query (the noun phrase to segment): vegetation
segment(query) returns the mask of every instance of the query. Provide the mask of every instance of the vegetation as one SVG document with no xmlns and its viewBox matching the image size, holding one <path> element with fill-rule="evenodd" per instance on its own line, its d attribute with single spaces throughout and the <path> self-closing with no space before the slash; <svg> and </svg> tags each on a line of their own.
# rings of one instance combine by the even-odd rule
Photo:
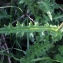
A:
<svg viewBox="0 0 63 63">
<path fill-rule="evenodd" d="M 0 2 L 0 63 L 63 63 L 63 38 L 62 40 L 63 36 L 63 8 L 62 10 L 63 6 L 63 5 L 57 4 L 55 0 L 32 0 L 34 1 L 30 0 L 18 0 L 20 1 L 16 0 L 6 1 L 5 0 Z"/>
</svg>

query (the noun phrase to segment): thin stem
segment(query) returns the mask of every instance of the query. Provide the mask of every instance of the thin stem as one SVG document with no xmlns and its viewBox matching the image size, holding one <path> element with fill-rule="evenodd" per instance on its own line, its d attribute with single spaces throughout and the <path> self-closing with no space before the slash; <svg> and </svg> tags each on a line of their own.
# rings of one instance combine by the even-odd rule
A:
<svg viewBox="0 0 63 63">
<path fill-rule="evenodd" d="M 58 28 L 57 31 L 59 31 L 63 26 L 63 21 Z"/>
<path fill-rule="evenodd" d="M 16 6 L 2 6 L 4 7 L 0 7 L 0 9 L 3 8 L 7 8 L 12 7 L 13 8 L 17 8 L 22 12 L 23 12 L 22 9 Z"/>
<path fill-rule="evenodd" d="M 29 33 L 27 31 L 27 50 L 29 50 Z"/>
<path fill-rule="evenodd" d="M 27 49 L 29 52 L 29 32 L 27 32 Z M 27 20 L 27 26 L 28 24 L 28 18 Z"/>
</svg>

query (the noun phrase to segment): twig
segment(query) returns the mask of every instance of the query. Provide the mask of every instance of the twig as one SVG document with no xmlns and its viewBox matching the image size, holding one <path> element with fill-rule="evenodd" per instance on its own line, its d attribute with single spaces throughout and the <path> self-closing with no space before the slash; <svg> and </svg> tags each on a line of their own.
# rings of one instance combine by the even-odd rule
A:
<svg viewBox="0 0 63 63">
<path fill-rule="evenodd" d="M 30 15 L 24 14 L 23 15 L 11 23 L 13 24 L 25 16 L 27 16 L 34 24 L 34 20 L 29 16 Z"/>
<path fill-rule="evenodd" d="M 4 44 L 2 45 L 6 48 L 4 49 L 7 49 L 7 53 L 9 54 L 8 46 L 7 46 L 4 34 L 2 34 L 1 37 Z M 11 63 L 10 57 L 8 55 L 8 62 Z"/>
<path fill-rule="evenodd" d="M 61 29 L 63 26 L 63 21 L 58 28 L 57 31 Z"/>
<path fill-rule="evenodd" d="M 12 22 L 12 24 L 13 24 L 25 16 L 26 15 L 23 15 L 19 17 L 19 18 Z"/>
<path fill-rule="evenodd" d="M 0 38 L 0 48 L 1 50 L 6 49 L 2 46 L 2 42 Z M 2 62 L 4 61 L 4 56 L 3 54 L 1 58 Z"/>
<path fill-rule="evenodd" d="M 63 13 L 63 9 L 60 5 L 60 9 L 62 10 Z"/>
<path fill-rule="evenodd" d="M 55 4 L 59 6 L 60 9 L 63 13 L 63 8 L 59 5 L 56 3 Z"/>
<path fill-rule="evenodd" d="M 30 16 L 26 14 L 26 15 L 34 24 L 34 21 Z"/>
</svg>

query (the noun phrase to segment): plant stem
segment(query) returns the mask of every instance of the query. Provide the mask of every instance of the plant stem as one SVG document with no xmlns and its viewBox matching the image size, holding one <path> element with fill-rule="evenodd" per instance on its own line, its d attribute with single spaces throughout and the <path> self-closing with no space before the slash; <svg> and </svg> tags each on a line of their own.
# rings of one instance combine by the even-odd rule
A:
<svg viewBox="0 0 63 63">
<path fill-rule="evenodd" d="M 63 21 L 58 28 L 57 31 L 59 31 L 63 26 Z"/>
</svg>

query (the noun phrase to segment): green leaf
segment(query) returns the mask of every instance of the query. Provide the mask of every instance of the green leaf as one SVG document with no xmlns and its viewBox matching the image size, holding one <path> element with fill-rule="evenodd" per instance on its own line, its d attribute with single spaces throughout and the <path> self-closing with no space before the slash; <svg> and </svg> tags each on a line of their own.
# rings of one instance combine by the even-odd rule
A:
<svg viewBox="0 0 63 63">
<path fill-rule="evenodd" d="M 19 4 L 23 4 L 24 2 L 24 0 L 20 0 L 19 3 Z"/>
<path fill-rule="evenodd" d="M 63 55 L 63 46 L 59 46 L 58 51 L 59 49 L 60 54 Z"/>
</svg>

